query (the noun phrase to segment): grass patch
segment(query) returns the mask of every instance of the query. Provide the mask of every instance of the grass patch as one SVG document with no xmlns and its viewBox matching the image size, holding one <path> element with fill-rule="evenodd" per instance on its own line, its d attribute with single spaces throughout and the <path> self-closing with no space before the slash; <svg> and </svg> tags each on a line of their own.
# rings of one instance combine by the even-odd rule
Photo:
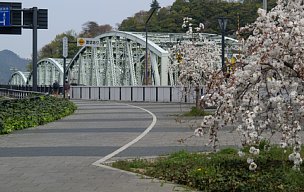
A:
<svg viewBox="0 0 304 192">
<path fill-rule="evenodd" d="M 183 116 L 189 116 L 187 117 L 192 116 L 205 116 L 212 115 L 212 113 L 210 112 L 205 111 L 196 107 L 192 107 L 190 111 L 184 113 Z"/>
<path fill-rule="evenodd" d="M 291 192 L 303 191 L 304 187 L 304 171 L 294 171 L 292 168 L 293 164 L 288 159 L 289 151 L 285 154 L 282 149 L 273 146 L 268 152 L 261 149 L 260 155 L 253 158 L 258 166 L 255 171 L 250 171 L 247 161 L 247 156 L 239 157 L 236 149 L 228 148 L 216 153 L 190 153 L 182 151 L 169 155 L 171 156 L 158 158 L 153 161 L 146 160 L 120 161 L 113 163 L 112 166 L 121 169 L 135 172 L 156 178 L 180 184 L 203 191 L 270 191 L 293 191 Z"/>
</svg>

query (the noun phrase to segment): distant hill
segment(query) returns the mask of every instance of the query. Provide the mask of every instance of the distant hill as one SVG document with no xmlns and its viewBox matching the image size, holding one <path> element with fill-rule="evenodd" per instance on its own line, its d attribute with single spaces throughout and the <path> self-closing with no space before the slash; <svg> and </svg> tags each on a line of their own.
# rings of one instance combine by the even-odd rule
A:
<svg viewBox="0 0 304 192">
<path fill-rule="evenodd" d="M 7 84 L 13 72 L 9 69 L 14 69 L 21 71 L 26 71 L 26 66 L 30 61 L 31 60 L 21 58 L 16 54 L 13 52 L 9 50 L 4 50 L 0 51 L 0 84 Z"/>
</svg>

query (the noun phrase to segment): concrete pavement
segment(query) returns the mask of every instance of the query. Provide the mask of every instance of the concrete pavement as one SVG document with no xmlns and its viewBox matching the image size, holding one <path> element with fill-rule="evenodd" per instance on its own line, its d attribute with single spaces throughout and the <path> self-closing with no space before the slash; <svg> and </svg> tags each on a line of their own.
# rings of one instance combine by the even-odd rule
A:
<svg viewBox="0 0 304 192">
<path fill-rule="evenodd" d="M 182 191 L 186 190 L 177 185 L 166 183 L 164 184 L 156 180 L 143 178 L 134 174 L 113 169 L 102 166 L 94 166 L 95 163 L 129 143 L 133 143 L 105 161 L 126 158 L 134 158 L 138 157 L 163 155 L 183 149 L 191 151 L 199 151 L 211 149 L 204 146 L 208 138 L 191 138 L 181 145 L 177 140 L 191 135 L 193 131 L 188 123 L 179 124 L 175 115 L 187 110 L 192 106 L 187 104 L 157 103 L 120 103 L 96 101 L 74 101 L 78 107 L 76 113 L 68 117 L 42 126 L 14 132 L 13 134 L 0 136 L 0 192 L 62 192 L 105 192 L 128 191 L 137 192 L 148 191 L 152 192 L 165 191 Z M 221 145 L 239 145 L 235 134 L 225 134 L 230 130 L 223 130 L 220 136 L 224 138 Z M 135 142 L 133 141 L 146 130 L 146 134 Z M 151 126 L 153 119 L 152 113 L 156 118 L 155 125 Z M 192 124 L 200 124 L 199 118 L 196 122 L 192 120 Z"/>
</svg>

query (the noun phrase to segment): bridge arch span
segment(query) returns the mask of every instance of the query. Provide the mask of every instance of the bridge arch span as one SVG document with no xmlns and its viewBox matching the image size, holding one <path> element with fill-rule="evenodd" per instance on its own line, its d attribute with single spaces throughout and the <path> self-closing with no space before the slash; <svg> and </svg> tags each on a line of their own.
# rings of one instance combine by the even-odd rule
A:
<svg viewBox="0 0 304 192">
<path fill-rule="evenodd" d="M 111 32 L 105 33 L 96 37 L 95 38 L 100 40 L 101 44 L 99 47 L 82 47 L 68 65 L 68 71 L 67 71 L 69 78 L 72 83 L 83 85 L 100 86 L 130 86 L 143 85 L 145 78 L 145 49 L 146 45 L 145 38 L 139 35 L 134 34 L 130 32 L 118 31 L 113 31 Z M 148 41 L 148 66 L 149 80 L 151 85 L 168 85 L 168 75 L 169 53 L 151 41 Z"/>
<path fill-rule="evenodd" d="M 41 86 L 44 85 L 49 86 L 53 84 L 56 79 L 58 81 L 60 85 L 63 85 L 63 59 L 47 58 L 45 59 L 39 60 L 37 64 L 37 85 Z M 31 72 L 27 80 L 27 84 L 33 85 L 32 84 L 32 72 Z"/>
<path fill-rule="evenodd" d="M 30 72 L 15 71 L 12 75 L 10 79 L 8 84 L 13 85 L 26 85 L 28 76 L 29 76 Z"/>
</svg>

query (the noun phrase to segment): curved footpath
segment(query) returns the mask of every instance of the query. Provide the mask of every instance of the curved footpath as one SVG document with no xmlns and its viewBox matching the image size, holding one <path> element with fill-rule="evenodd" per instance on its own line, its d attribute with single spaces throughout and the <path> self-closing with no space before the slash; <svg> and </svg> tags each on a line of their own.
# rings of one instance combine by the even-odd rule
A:
<svg viewBox="0 0 304 192">
<path fill-rule="evenodd" d="M 189 109 L 190 105 L 184 105 L 168 103 L 121 103 L 94 101 L 74 101 L 79 109 L 72 115 L 58 121 L 34 128 L 14 132 L 13 134 L 0 136 L 0 192 L 116 192 L 120 191 L 135 192 L 185 191 L 182 187 L 168 183 L 163 184 L 156 180 L 144 179 L 140 176 L 107 167 L 102 164 L 113 160 L 120 159 L 163 155 L 183 149 L 191 151 L 208 150 L 208 148 L 202 146 L 207 142 L 207 138 L 191 138 L 181 145 L 177 140 L 189 136 L 193 133 L 187 123 L 180 124 L 176 122 L 176 114 Z M 226 136 L 221 141 L 223 145 L 237 145 L 235 135 L 227 134 L 228 130 L 221 133 Z M 201 123 L 199 121 L 191 123 Z"/>
</svg>

